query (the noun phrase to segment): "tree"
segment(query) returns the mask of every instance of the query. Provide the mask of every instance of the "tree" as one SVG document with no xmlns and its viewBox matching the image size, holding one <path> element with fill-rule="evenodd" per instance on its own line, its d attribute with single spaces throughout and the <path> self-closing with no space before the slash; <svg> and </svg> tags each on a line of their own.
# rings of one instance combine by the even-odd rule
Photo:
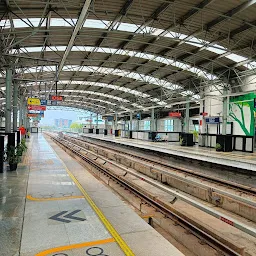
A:
<svg viewBox="0 0 256 256">
<path fill-rule="evenodd" d="M 234 121 L 238 123 L 246 136 L 253 136 L 254 134 L 254 93 L 250 93 L 250 94 L 238 97 L 234 97 L 234 98 L 230 100 L 229 109 L 229 115 Z M 246 125 L 248 122 L 248 120 L 245 120 L 245 109 L 249 107 L 250 114 L 249 119 L 250 123 L 249 124 L 249 129 L 247 129 Z M 235 113 L 234 109 L 236 106 L 239 110 L 239 113 Z M 239 116 L 238 114 L 240 114 L 240 118 Z"/>
<path fill-rule="evenodd" d="M 71 122 L 70 128 L 73 129 L 77 129 L 75 130 L 82 129 L 83 125 L 84 124 L 74 123 L 76 122 L 72 123 Z"/>
</svg>

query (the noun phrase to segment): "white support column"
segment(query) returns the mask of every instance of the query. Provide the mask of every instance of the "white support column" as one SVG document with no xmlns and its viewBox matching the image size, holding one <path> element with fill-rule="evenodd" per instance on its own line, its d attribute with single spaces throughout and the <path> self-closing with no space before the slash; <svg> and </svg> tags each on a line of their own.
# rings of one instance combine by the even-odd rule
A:
<svg viewBox="0 0 256 256">
<path fill-rule="evenodd" d="M 151 120 L 150 127 L 151 129 L 149 130 L 154 131 L 156 130 L 155 123 L 155 112 L 153 107 L 151 110 Z"/>
<path fill-rule="evenodd" d="M 187 96 L 186 109 L 185 124 L 186 124 L 185 129 L 185 133 L 189 133 L 189 112 L 190 104 L 189 99 Z"/>
<path fill-rule="evenodd" d="M 96 122 L 96 129 L 98 129 L 98 114 L 97 112 L 96 119 L 97 117 Z"/>
<path fill-rule="evenodd" d="M 90 128 L 92 128 L 92 112 L 90 115 Z"/>
<path fill-rule="evenodd" d="M 202 133 L 206 133 L 206 128 L 205 119 L 203 115 L 201 115 L 200 118 L 200 131 L 201 135 Z M 205 100 L 202 100 L 200 102 L 200 113 L 205 113 Z M 201 93 L 200 95 L 202 99 L 204 98 L 204 93 Z"/>
<path fill-rule="evenodd" d="M 107 124 L 108 122 L 106 117 L 105 122 L 105 129 L 107 129 Z"/>
<path fill-rule="evenodd" d="M 18 106 L 17 108 L 18 102 L 18 86 L 16 82 L 13 85 L 13 131 L 17 131 L 17 127 L 18 111 Z"/>
<path fill-rule="evenodd" d="M 23 126 L 22 116 L 23 118 L 23 106 L 24 96 L 22 95 L 20 96 L 19 109 L 19 126 L 20 128 L 22 124 Z"/>
<path fill-rule="evenodd" d="M 222 123 L 222 135 L 226 135 L 227 129 L 227 118 L 228 106 L 227 102 L 228 100 L 226 94 L 227 96 L 227 89 L 228 88 L 224 87 L 223 91 L 223 95 L 226 97 L 223 97 L 223 115 L 222 120 L 223 118 Z"/>
<path fill-rule="evenodd" d="M 115 130 L 117 130 L 118 126 L 118 116 L 116 112 L 115 117 Z"/>
<path fill-rule="evenodd" d="M 129 130 L 131 131 L 132 130 L 132 126 L 133 114 L 134 113 L 130 112 L 130 116 L 129 125 Z"/>
<path fill-rule="evenodd" d="M 11 108 L 12 90 L 12 71 L 10 68 L 6 70 L 6 97 L 5 114 L 5 132 L 11 133 Z"/>
</svg>

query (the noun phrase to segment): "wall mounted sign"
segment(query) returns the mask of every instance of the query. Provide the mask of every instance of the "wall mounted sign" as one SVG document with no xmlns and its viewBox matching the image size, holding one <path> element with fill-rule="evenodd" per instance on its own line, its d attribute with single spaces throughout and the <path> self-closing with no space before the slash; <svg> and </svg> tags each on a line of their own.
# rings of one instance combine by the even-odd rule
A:
<svg viewBox="0 0 256 256">
<path fill-rule="evenodd" d="M 28 110 L 32 110 L 45 111 L 46 110 L 46 106 L 31 105 L 30 107 L 30 104 L 27 108 Z"/>
<path fill-rule="evenodd" d="M 49 98 L 50 100 L 55 101 L 63 101 L 64 99 L 64 97 L 62 96 L 54 95 L 50 95 Z"/>
<path fill-rule="evenodd" d="M 209 115 L 208 114 L 207 112 L 201 112 L 200 115 L 205 116 Z"/>
<path fill-rule="evenodd" d="M 206 123 L 207 124 L 216 124 L 220 123 L 220 117 L 208 117 L 205 119 Z"/>
<path fill-rule="evenodd" d="M 27 100 L 27 104 L 30 105 L 41 105 L 41 103 L 40 99 L 36 98 L 28 98 Z"/>
<path fill-rule="evenodd" d="M 181 113 L 179 112 L 169 112 L 169 116 L 172 117 L 181 117 Z"/>
</svg>

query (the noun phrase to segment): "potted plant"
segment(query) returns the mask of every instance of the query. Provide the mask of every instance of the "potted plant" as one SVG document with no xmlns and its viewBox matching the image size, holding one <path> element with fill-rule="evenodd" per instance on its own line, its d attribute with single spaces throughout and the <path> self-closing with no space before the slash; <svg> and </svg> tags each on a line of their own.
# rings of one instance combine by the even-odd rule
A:
<svg viewBox="0 0 256 256">
<path fill-rule="evenodd" d="M 17 169 L 17 165 L 21 158 L 21 156 L 19 156 L 17 152 L 17 148 L 13 146 L 9 146 L 11 147 L 8 147 L 7 152 L 7 160 L 9 164 L 10 168 L 10 171 L 15 171 Z"/>
<path fill-rule="evenodd" d="M 216 144 L 215 148 L 217 152 L 218 151 L 222 151 L 222 147 L 221 144 L 217 143 Z"/>
<path fill-rule="evenodd" d="M 185 145 L 184 138 L 180 137 L 180 141 L 179 141 L 181 146 L 184 146 Z"/>
<path fill-rule="evenodd" d="M 25 150 L 25 149 L 21 143 L 17 146 L 16 151 L 16 152 L 18 156 L 22 156 L 22 155 Z"/>
<path fill-rule="evenodd" d="M 20 146 L 24 149 L 22 150 L 25 151 L 27 150 L 26 141 L 24 138 L 21 140 Z"/>
</svg>

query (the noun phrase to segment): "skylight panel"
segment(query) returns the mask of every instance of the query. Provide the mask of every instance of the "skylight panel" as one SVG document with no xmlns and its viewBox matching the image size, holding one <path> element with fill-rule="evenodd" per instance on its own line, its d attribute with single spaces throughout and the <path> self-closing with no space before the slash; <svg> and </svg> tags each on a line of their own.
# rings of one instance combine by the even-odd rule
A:
<svg viewBox="0 0 256 256">
<path fill-rule="evenodd" d="M 83 27 L 91 28 L 106 29 L 107 27 L 107 23 L 108 25 L 109 21 L 102 20 L 104 21 L 91 19 L 86 19 L 85 23 L 84 23 Z"/>
<path fill-rule="evenodd" d="M 155 36 L 159 36 L 160 34 L 164 32 L 164 30 L 162 29 L 154 28 L 154 30 L 150 33 Z"/>
<path fill-rule="evenodd" d="M 51 18 L 50 21 L 50 26 L 57 27 L 71 27 L 71 25 L 74 26 L 75 26 L 75 25 L 77 21 L 77 19 L 64 19 L 66 20 L 59 18 Z"/>
<path fill-rule="evenodd" d="M 189 44 L 197 47 L 201 47 L 205 45 L 205 44 L 209 42 L 202 40 L 195 37 L 191 37 L 187 36 L 189 37 L 184 40 Z"/>
<path fill-rule="evenodd" d="M 181 62 L 170 59 L 164 57 L 158 56 L 151 54 L 134 51 L 120 49 L 103 47 L 80 46 L 73 46 L 71 50 L 72 51 L 80 51 L 85 52 L 83 51 L 94 52 L 102 52 L 110 54 L 118 54 L 122 55 L 127 56 L 142 58 L 153 61 L 159 62 L 167 65 L 171 65 L 181 69 L 190 71 L 196 74 L 205 78 L 211 77 L 211 81 L 215 76 L 210 74 L 211 73 L 206 73 L 206 71 L 199 72 L 200 69 L 198 67 L 196 72 L 194 72 L 191 66 L 191 65 Z M 46 51 L 65 51 L 66 47 L 67 46 L 51 46 L 53 47 L 48 47 L 47 46 Z M 34 47 L 29 47 L 25 48 L 22 48 L 21 51 L 26 52 L 34 52 L 41 51 L 42 48 Z M 15 54 L 17 53 L 16 50 L 13 50 L 12 53 Z"/>
<path fill-rule="evenodd" d="M 25 53 L 30 52 L 41 52 L 42 51 L 42 47 L 28 47 L 24 48 L 20 48 L 20 51 Z"/>
<path fill-rule="evenodd" d="M 180 39 L 182 40 L 186 38 L 188 36 L 180 33 L 169 31 L 167 31 L 161 36 L 175 39 Z"/>
<path fill-rule="evenodd" d="M 0 27 L 10 27 L 11 26 L 10 21 L 11 20 L 0 20 Z"/>
<path fill-rule="evenodd" d="M 225 56 L 227 58 L 237 63 L 247 60 L 248 59 L 244 57 L 233 53 L 230 54 Z"/>
<path fill-rule="evenodd" d="M 256 61 L 251 61 L 253 62 L 250 62 L 244 65 L 243 66 L 251 70 L 256 68 Z"/>
<path fill-rule="evenodd" d="M 126 23 L 119 23 L 113 28 L 119 31 L 123 31 L 130 32 L 134 33 L 138 28 L 138 26 L 134 24 Z"/>
<path fill-rule="evenodd" d="M 205 49 L 214 53 L 219 54 L 223 54 L 227 52 L 226 48 L 223 47 L 219 45 L 215 44 L 214 44 L 210 46 L 207 46 Z"/>
</svg>

